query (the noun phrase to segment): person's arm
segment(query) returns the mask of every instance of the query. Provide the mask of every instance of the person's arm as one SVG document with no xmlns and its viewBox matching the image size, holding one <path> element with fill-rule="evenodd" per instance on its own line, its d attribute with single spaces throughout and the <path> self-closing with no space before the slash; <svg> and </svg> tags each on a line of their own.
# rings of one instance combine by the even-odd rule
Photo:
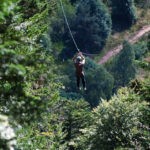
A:
<svg viewBox="0 0 150 150">
<path fill-rule="evenodd" d="M 82 53 L 83 52 L 79 52 L 75 54 L 72 60 L 76 63 L 76 60 L 77 56 L 81 56 L 82 60 L 82 62 L 80 63 L 85 64 L 85 58 Z"/>
<path fill-rule="evenodd" d="M 81 51 L 79 54 L 81 56 L 82 60 L 82 62 L 80 63 L 85 64 L 85 58 L 82 53 Z"/>
<path fill-rule="evenodd" d="M 77 57 L 79 56 L 83 57 L 81 55 L 83 54 L 81 52 L 77 52 L 74 56 L 72 60 L 75 62 Z"/>
<path fill-rule="evenodd" d="M 82 63 L 84 66 L 85 62 L 85 56 L 84 58 L 83 56 L 81 64 Z"/>
</svg>

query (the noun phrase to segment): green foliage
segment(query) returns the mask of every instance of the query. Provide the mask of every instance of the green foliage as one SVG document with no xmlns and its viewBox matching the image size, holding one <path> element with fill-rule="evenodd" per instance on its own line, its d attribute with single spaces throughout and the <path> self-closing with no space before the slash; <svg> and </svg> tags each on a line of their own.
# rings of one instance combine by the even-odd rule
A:
<svg viewBox="0 0 150 150">
<path fill-rule="evenodd" d="M 140 98 L 131 91 L 127 89 L 121 89 L 116 96 L 112 97 L 112 98 L 109 102 L 105 101 L 101 101 L 103 102 L 95 109 L 94 108 L 93 115 L 94 121 L 92 126 L 84 130 L 86 138 L 88 138 L 88 140 L 81 140 L 86 143 L 85 149 L 91 149 L 98 150 L 100 149 L 105 150 L 114 149 L 118 147 L 128 148 L 136 148 L 134 149 L 141 148 L 147 148 L 148 145 L 143 145 L 147 142 L 148 144 L 148 138 L 149 137 L 144 134 L 144 130 L 139 129 L 140 119 L 142 115 L 141 107 L 145 105 L 144 101 L 139 103 Z"/>
<path fill-rule="evenodd" d="M 69 101 L 61 100 L 55 104 L 49 109 L 49 113 L 44 113 L 42 119 L 39 121 L 34 123 L 27 127 L 27 126 L 22 127 L 18 132 L 18 148 L 31 149 L 50 149 L 54 150 L 57 149 L 64 150 L 64 149 L 68 150 L 72 148 L 78 148 L 77 138 L 82 134 L 81 129 L 87 127 L 91 122 L 91 113 L 88 104 L 82 100 L 76 101 Z"/>
<path fill-rule="evenodd" d="M 18 0 L 10 0 L 4 1 L 6 0 L 1 0 L 0 7 L 0 26 L 3 21 L 5 22 L 5 18 L 12 14 L 13 14 L 13 10 L 15 6 L 15 2 Z"/>
<path fill-rule="evenodd" d="M 101 51 L 111 31 L 111 20 L 110 16 L 106 7 L 102 2 L 97 0 L 95 1 L 93 0 L 87 1 L 81 0 L 77 6 L 76 10 L 74 9 L 76 8 L 71 5 L 71 7 L 68 3 L 66 6 L 64 3 L 65 12 L 72 32 L 77 44 L 81 50 L 82 51 L 86 52 L 93 53 Z M 59 15 L 57 19 L 52 25 L 52 31 L 51 35 L 52 39 L 54 42 L 63 41 L 64 45 L 64 48 L 61 54 L 61 58 L 66 59 L 72 57 L 76 50 L 75 46 L 71 38 L 67 27 L 65 22 L 64 21 L 64 17 L 62 16 L 62 10 L 60 10 L 61 14 L 61 15 Z"/>
<path fill-rule="evenodd" d="M 37 123 L 33 123 L 29 126 L 24 126 L 19 129 L 17 133 L 18 134 L 17 138 L 18 144 L 17 148 L 20 149 L 30 150 L 39 149 L 49 149 L 53 150 L 58 149 L 63 150 L 67 148 L 66 145 L 67 144 L 63 144 L 63 139 L 65 135 L 63 131 L 62 130 L 62 124 L 55 120 L 60 118 L 57 118 L 51 114 L 50 116 L 48 115 L 43 115 L 44 120 L 43 118 L 42 122 Z M 52 118 L 53 117 L 55 118 Z M 57 124 L 54 124 L 55 123 Z"/>
<path fill-rule="evenodd" d="M 15 14 L 12 17 L 15 23 L 13 23 L 4 30 L 3 31 L 0 36 L 2 37 L 0 49 L 0 100 L 1 98 L 0 104 L 1 108 L 0 111 L 4 114 L 10 115 L 15 118 L 15 120 L 22 124 L 23 123 L 30 123 L 30 121 L 41 117 L 41 113 L 47 111 L 48 109 L 55 100 L 57 101 L 58 95 L 57 93 L 58 83 L 54 83 L 55 74 L 53 74 L 54 66 L 54 61 L 52 56 L 48 56 L 49 52 L 43 49 L 44 47 L 48 49 L 49 43 L 41 43 L 46 40 L 44 39 L 46 32 L 48 28 L 48 23 L 46 22 L 48 15 L 48 8 L 47 3 L 42 4 L 38 3 L 38 11 L 27 17 L 31 17 L 24 22 L 21 23 L 19 22 L 24 20 L 21 15 Z M 26 5 L 20 5 L 19 14 L 21 8 Z M 26 2 L 31 4 L 31 1 Z M 46 6 L 47 9 L 42 9 Z"/>
<path fill-rule="evenodd" d="M 18 149 L 33 150 L 38 149 L 65 150 L 78 149 L 82 150 L 89 149 L 120 149 L 122 148 L 149 149 L 149 125 L 150 111 L 148 103 L 150 98 L 149 93 L 150 93 L 149 78 L 139 82 L 138 86 L 133 88 L 135 93 L 127 88 L 122 89 L 108 102 L 101 99 L 110 99 L 112 92 L 114 79 L 103 67 L 98 65 L 91 60 L 87 58 L 85 68 L 85 76 L 87 84 L 87 91 L 76 91 L 76 85 L 75 70 L 72 62 L 65 62 L 60 64 L 59 60 L 55 59 L 54 54 L 58 54 L 62 48 L 66 48 L 69 57 L 75 52 L 74 46 L 72 42 L 60 8 L 55 0 L 6 0 L 8 1 L 1 0 L 0 5 L 0 113 L 5 114 L 12 118 L 12 122 L 17 132 Z M 100 51 L 109 35 L 111 26 L 111 20 L 108 11 L 101 1 L 97 0 L 64 0 L 63 2 L 69 23 L 81 50 L 93 53 Z M 123 50 L 116 60 L 112 70 L 115 78 L 115 83 L 117 87 L 126 85 L 134 76 L 134 68 L 133 64 L 134 56 L 131 46 L 126 43 Z M 16 140 L 7 140 L 1 136 L 6 130 L 2 128 L 4 124 L 8 127 L 8 124 L 3 122 L 0 115 L 0 149 L 9 149 L 9 143 Z M 145 43 L 141 43 L 134 47 L 139 50 L 135 57 L 141 58 L 145 50 Z M 93 112 L 92 113 L 90 108 L 99 105 Z M 147 66 L 142 62 L 144 66 L 149 67 L 149 63 Z M 105 0 L 102 1 L 107 4 Z"/>
<path fill-rule="evenodd" d="M 71 97 L 68 98 L 72 99 L 72 96 L 70 93 L 75 92 L 73 93 L 78 93 L 78 96 L 86 98 L 84 99 L 89 102 L 92 108 L 98 105 L 100 101 L 101 98 L 109 99 L 112 93 L 113 86 L 114 80 L 112 76 L 106 71 L 104 67 L 98 65 L 88 58 L 86 58 L 85 71 L 85 78 L 87 87 L 87 91 L 83 92 L 79 92 L 76 87 L 76 81 L 75 70 L 73 62 L 69 62 L 64 70 L 63 74 L 63 78 L 64 77 L 61 81 L 63 82 L 65 87 L 65 91 L 68 97 L 70 95 Z M 66 75 L 65 77 L 64 75 L 65 73 Z"/>
<path fill-rule="evenodd" d="M 20 13 L 22 13 L 22 17 L 25 19 L 27 19 L 35 15 L 36 14 L 43 12 L 43 8 L 45 8 L 45 10 L 46 10 L 48 2 L 49 1 L 44 0 L 38 1 L 40 0 L 30 0 L 26 1 L 24 0 L 20 0 L 18 3 L 18 4 L 20 7 Z"/>
<path fill-rule="evenodd" d="M 150 63 L 146 61 L 142 61 L 136 60 L 135 63 L 137 66 L 143 68 L 144 70 L 148 70 L 149 72 L 150 68 Z"/>
<path fill-rule="evenodd" d="M 133 88 L 136 93 L 140 95 L 142 99 L 148 102 L 150 102 L 150 78 L 147 78 L 143 80 L 135 80 L 131 82 L 131 85 L 130 83 L 131 88 Z"/>
<path fill-rule="evenodd" d="M 58 7 L 57 13 L 58 14 L 54 16 L 56 17 L 51 18 L 50 28 L 51 28 L 50 36 L 52 40 L 52 42 L 58 42 L 62 41 L 65 42 L 66 38 L 70 38 L 69 37 L 65 37 L 68 33 L 68 29 L 66 23 L 64 19 L 64 16 L 63 16 L 61 7 Z M 70 4 L 66 2 L 63 3 L 63 4 L 65 11 L 65 13 L 67 17 L 69 24 L 72 25 L 72 19 L 75 18 L 75 8 Z"/>
<path fill-rule="evenodd" d="M 139 89 L 140 94 L 144 100 L 148 101 L 149 103 L 150 101 L 150 78 L 147 79 L 142 82 L 142 85 L 140 91 Z"/>
<path fill-rule="evenodd" d="M 143 115 L 142 116 L 140 119 L 141 122 L 140 127 L 144 132 L 145 130 L 145 134 L 148 138 L 149 136 L 149 130 L 150 114 L 150 108 L 149 106 L 150 102 L 149 104 L 150 100 L 149 102 L 150 98 L 150 79 L 148 78 L 142 80 L 141 79 L 137 79 L 133 80 L 130 84 L 130 86 L 134 91 L 140 98 L 142 102 L 144 101 L 148 102 L 146 103 L 148 104 L 143 107 L 141 107 L 141 111 Z M 144 144 L 145 146 L 149 145 L 149 141 L 145 141 Z"/>
<path fill-rule="evenodd" d="M 64 16 L 63 16 L 61 7 L 58 7 L 57 13 L 54 18 L 53 16 L 51 19 L 50 28 L 50 36 L 53 43 L 52 47 L 58 52 L 56 53 L 60 53 L 60 57 L 64 59 L 69 59 L 67 58 L 72 57 L 75 52 L 75 51 L 70 49 L 70 51 L 68 48 L 64 48 L 68 43 L 72 45 L 73 45 L 68 29 L 68 28 L 64 19 Z M 73 27 L 75 16 L 75 7 L 70 4 L 68 1 L 64 1 L 63 4 L 65 13 L 70 26 L 71 30 L 74 29 L 71 27 Z M 60 51 L 61 49 L 61 53 Z"/>
<path fill-rule="evenodd" d="M 67 144 L 68 149 L 80 149 L 79 145 L 77 140 L 80 135 L 82 134 L 81 129 L 88 127 L 91 124 L 92 120 L 91 115 L 90 108 L 87 102 L 86 102 L 82 100 L 74 101 L 69 100 L 71 101 L 63 101 L 61 113 L 63 120 L 63 130 L 64 130 L 66 135 L 64 139 Z"/>
<path fill-rule="evenodd" d="M 12 0 L 4 1 L 6 0 L 1 0 L 0 5 L 0 34 L 5 32 L 5 29 L 6 31 L 9 25 L 10 25 L 12 20 L 12 16 L 14 15 L 14 11 L 17 9 L 16 5 L 16 1 L 18 0 Z M 1 34 L 0 36 L 1 38 Z"/>
<path fill-rule="evenodd" d="M 85 67 L 85 74 L 87 85 L 87 91 L 85 95 L 85 99 L 89 102 L 92 107 L 94 107 L 98 105 L 100 101 L 101 98 L 105 99 L 109 99 L 111 97 L 113 86 L 114 80 L 112 76 L 108 73 L 104 67 L 98 65 L 91 60 L 89 59 L 87 59 L 87 65 Z"/>
<path fill-rule="evenodd" d="M 129 43 L 125 41 L 123 44 L 123 48 L 119 55 L 116 59 L 115 61 L 114 59 L 114 64 L 112 68 L 112 70 L 111 70 L 115 80 L 115 85 L 114 89 L 116 90 L 118 87 L 125 86 L 135 77 L 135 72 L 136 74 L 135 70 L 134 61 L 135 55 L 132 47 Z"/>
<path fill-rule="evenodd" d="M 144 42 L 140 42 L 134 45 L 133 46 L 133 47 L 135 54 L 135 59 L 142 59 L 144 56 L 148 51 L 147 43 L 143 41 Z"/>
<path fill-rule="evenodd" d="M 135 23 L 137 19 L 136 12 L 134 4 L 134 0 L 121 0 L 123 1 L 117 0 L 111 0 L 112 6 L 112 15 L 113 25 L 115 29 L 120 28 L 124 28 L 129 27 Z"/>
<path fill-rule="evenodd" d="M 93 53 L 101 51 L 111 31 L 111 20 L 108 11 L 106 7 L 101 1 L 95 0 L 81 0 L 77 9 L 75 23 L 73 28 L 75 33 L 75 38 L 78 44 L 81 51 Z"/>
<path fill-rule="evenodd" d="M 32 63 L 32 64 L 28 62 L 28 56 L 24 57 L 22 57 L 16 53 L 13 49 L 8 50 L 3 47 L 0 54 L 1 59 L 0 68 L 0 75 L 1 79 L 0 81 L 1 85 L 0 86 L 0 93 L 1 103 L 0 101 L 1 108 L 1 112 L 10 115 L 15 116 L 15 119 L 20 122 L 25 122 L 29 121 L 38 117 L 40 117 L 40 113 L 46 110 L 50 105 L 49 101 L 49 97 L 53 98 L 53 91 L 55 90 L 51 90 L 52 93 L 47 92 L 53 87 L 54 89 L 55 85 L 50 81 L 52 78 L 49 72 L 51 70 L 47 70 L 47 63 L 44 55 L 40 59 L 35 56 L 37 55 L 39 57 L 38 53 L 35 55 L 35 52 L 31 55 L 35 57 L 34 61 L 32 57 Z M 37 62 L 42 60 L 43 59 L 45 64 L 44 64 L 37 66 Z M 43 72 L 39 74 L 37 74 L 42 67 Z M 49 84 L 46 84 L 47 81 L 49 81 Z M 52 84 L 51 86 L 49 86 L 50 82 Z M 22 117 L 19 116 L 22 114 Z M 42 74 L 46 74 L 42 76 Z M 24 59 L 19 59 L 22 58 Z M 34 75 L 34 80 L 33 78 Z M 49 79 L 47 78 L 50 77 Z M 37 93 L 39 92 L 40 94 Z"/>
</svg>

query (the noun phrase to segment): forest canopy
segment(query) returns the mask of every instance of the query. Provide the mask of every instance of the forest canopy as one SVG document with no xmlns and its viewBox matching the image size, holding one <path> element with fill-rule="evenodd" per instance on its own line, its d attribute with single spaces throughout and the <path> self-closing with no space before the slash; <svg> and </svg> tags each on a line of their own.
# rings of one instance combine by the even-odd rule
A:
<svg viewBox="0 0 150 150">
<path fill-rule="evenodd" d="M 143 2 L 139 0 L 125 0 L 121 3 L 117 0 L 62 0 L 62 3 L 72 35 L 78 47 L 83 53 L 83 57 L 85 58 L 84 73 L 87 88 L 79 90 L 76 85 L 75 65 L 72 59 L 77 50 L 73 42 L 64 17 L 60 1 L 50 0 L 6 0 L 1 0 L 0 5 L 0 149 L 9 150 L 21 149 L 24 150 L 32 150 L 36 149 L 43 150 L 79 150 L 107 150 L 112 149 L 116 150 L 127 149 L 150 149 L 150 143 L 149 133 L 150 111 L 150 37 L 148 33 L 135 44 L 131 44 L 124 37 L 132 35 L 136 30 L 145 25 L 147 17 L 149 5 L 148 1 Z M 120 42 L 120 37 L 123 47 L 120 53 L 102 65 L 97 63 L 108 47 L 112 49 L 114 45 Z M 117 40 L 112 40 L 114 36 Z M 110 40 L 112 44 L 110 47 Z"/>
</svg>

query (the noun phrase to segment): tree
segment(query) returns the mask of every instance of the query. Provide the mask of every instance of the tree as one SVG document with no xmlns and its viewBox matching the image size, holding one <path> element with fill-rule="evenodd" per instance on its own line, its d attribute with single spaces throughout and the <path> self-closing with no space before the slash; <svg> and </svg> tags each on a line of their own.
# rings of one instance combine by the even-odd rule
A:
<svg viewBox="0 0 150 150">
<path fill-rule="evenodd" d="M 101 1 L 95 0 L 81 0 L 77 9 L 76 16 L 73 26 L 71 28 L 73 32 L 73 34 L 78 45 L 81 50 L 82 51 L 92 53 L 100 52 L 105 44 L 106 40 L 108 37 L 111 31 L 111 19 L 109 15 L 108 11 L 106 7 Z M 75 48 L 72 41 L 67 41 L 70 39 L 67 39 L 66 47 L 68 47 L 68 49 L 66 50 L 72 49 L 74 50 Z"/>
<path fill-rule="evenodd" d="M 73 56 L 75 52 L 75 50 L 72 50 L 69 45 L 72 45 L 73 43 L 69 33 L 68 28 L 65 21 L 62 11 L 61 7 L 59 7 L 57 13 L 56 15 L 55 13 L 55 17 L 51 17 L 50 19 L 51 21 L 50 26 L 50 30 L 49 34 L 53 44 L 52 43 L 52 48 L 56 50 L 58 54 L 59 52 L 60 54 L 60 58 L 63 59 L 67 59 Z M 70 27 L 72 31 L 72 25 L 74 24 L 75 14 L 75 7 L 69 3 L 68 2 L 64 2 L 63 4 L 65 13 Z M 66 46 L 67 44 L 67 48 Z M 61 49 L 61 53 L 60 51 Z"/>
<path fill-rule="evenodd" d="M 29 125 L 26 125 L 19 129 L 18 128 L 17 137 L 17 149 L 63 149 L 67 149 L 66 145 L 68 145 L 64 142 L 65 134 L 62 130 L 63 130 L 62 121 L 59 121 L 63 118 L 58 115 L 59 111 L 56 112 L 56 110 L 51 111 L 52 107 L 50 110 L 50 113 L 43 113 L 42 119 L 39 119 L 39 121 L 33 122 Z M 55 108 L 57 107 L 56 105 Z"/>
<path fill-rule="evenodd" d="M 84 128 L 89 126 L 92 122 L 91 118 L 91 112 L 88 103 L 82 100 L 75 101 L 69 100 L 64 100 L 62 99 L 59 101 L 49 109 L 49 112 L 43 114 L 42 120 L 39 121 L 31 124 L 30 126 L 26 126 L 19 131 L 18 136 L 18 147 L 20 150 L 23 146 L 24 149 L 60 149 L 65 150 L 63 149 L 69 150 L 78 148 L 80 149 L 77 139 L 82 133 L 80 130 Z M 29 142 L 29 144 L 26 143 Z M 19 138 L 22 137 L 24 138 Z"/>
<path fill-rule="evenodd" d="M 134 4 L 134 0 L 121 0 L 123 1 L 117 0 L 111 0 L 112 6 L 112 16 L 113 26 L 117 28 L 117 27 L 121 27 L 124 28 L 129 27 L 134 24 L 137 18 L 136 13 L 135 7 Z"/>
<path fill-rule="evenodd" d="M 99 103 L 101 98 L 105 99 L 109 99 L 111 97 L 112 93 L 113 86 L 114 82 L 114 80 L 111 74 L 109 74 L 103 66 L 98 65 L 91 60 L 89 59 L 86 60 L 87 65 L 85 67 L 85 76 L 87 84 L 87 91 L 84 97 L 89 102 L 92 107 L 96 107 Z"/>
<path fill-rule="evenodd" d="M 136 70 L 135 69 L 134 63 L 135 55 L 132 47 L 126 40 L 123 44 L 123 48 L 122 50 L 116 59 L 114 63 L 114 66 L 112 68 L 112 73 L 114 77 L 115 81 L 115 86 L 114 88 L 115 90 L 120 87 L 125 86 L 135 77 Z"/>
<path fill-rule="evenodd" d="M 139 125 L 141 124 L 140 120 L 144 115 L 141 110 L 141 107 L 145 107 L 145 102 L 141 102 L 139 96 L 137 95 L 131 90 L 127 88 L 123 88 L 118 91 L 117 95 L 113 96 L 108 102 L 106 101 L 102 101 L 102 102 L 93 112 L 93 119 L 94 119 L 93 123 L 90 127 L 83 130 L 84 136 L 80 137 L 79 141 L 80 140 L 86 143 L 84 143 L 85 148 L 83 149 L 96 150 L 107 150 L 121 148 L 130 149 L 128 148 L 139 149 L 147 149 L 149 145 L 148 143 L 149 139 L 148 135 L 145 134 L 145 130 L 142 129 Z"/>
<path fill-rule="evenodd" d="M 55 84 L 52 80 L 54 79 L 53 68 L 54 61 L 52 56 L 47 55 L 47 51 L 45 51 L 43 44 L 37 43 L 41 35 L 46 34 L 48 24 L 45 24 L 48 14 L 47 8 L 36 14 L 36 18 L 38 18 L 38 21 L 33 17 L 30 16 L 30 19 L 25 21 L 21 16 L 17 17 L 14 24 L 11 24 L 11 27 L 7 25 L 7 30 L 3 30 L 0 34 L 1 39 L 0 52 L 0 108 L 1 106 L 0 112 L 3 114 L 8 115 L 12 117 L 21 124 L 28 123 L 32 120 L 39 118 L 44 111 L 47 111 L 53 100 L 58 99 L 54 96 L 56 93 L 56 89 Z M 39 29 L 40 24 L 43 26 Z M 3 20 L 4 23 L 8 21 Z M 42 3 L 41 8 L 42 6 L 45 8 Z M 46 92 L 50 90 L 52 92 Z M 5 17 L 6 20 L 9 18 Z M 55 97 L 54 99 L 51 97 Z M 20 19 L 22 22 L 21 24 Z"/>
<path fill-rule="evenodd" d="M 74 101 L 70 100 L 68 102 L 68 100 L 66 101 L 62 101 L 63 104 L 60 106 L 62 106 L 61 110 L 62 110 L 61 114 L 63 114 L 63 129 L 66 135 L 64 139 L 68 146 L 68 150 L 69 148 L 70 150 L 76 148 L 80 149 L 77 138 L 83 133 L 80 130 L 89 126 L 92 122 L 92 120 L 90 108 L 88 103 L 83 100 Z"/>
<path fill-rule="evenodd" d="M 107 8 L 106 10 L 106 6 L 100 1 L 96 0 L 82 0 L 79 5 L 77 11 L 76 15 L 77 15 L 76 19 L 75 30 L 76 32 L 75 37 L 79 46 L 80 49 L 84 51 L 88 51 L 91 53 L 100 52 L 102 49 L 105 43 L 107 38 L 109 35 L 111 31 L 111 20 Z"/>
</svg>

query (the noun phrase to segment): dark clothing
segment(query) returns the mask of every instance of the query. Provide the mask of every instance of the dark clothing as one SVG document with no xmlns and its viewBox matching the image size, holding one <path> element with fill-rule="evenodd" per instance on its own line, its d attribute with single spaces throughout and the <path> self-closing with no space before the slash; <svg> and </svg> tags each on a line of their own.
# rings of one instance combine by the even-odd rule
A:
<svg viewBox="0 0 150 150">
<path fill-rule="evenodd" d="M 76 70 L 76 74 L 77 76 L 81 76 L 84 75 L 83 68 L 83 64 L 81 63 L 75 63 Z"/>
<path fill-rule="evenodd" d="M 80 79 L 81 77 L 83 88 L 87 87 L 86 86 L 85 79 L 83 69 L 83 64 L 81 63 L 75 63 L 76 71 L 77 85 L 78 89 L 80 86 Z"/>
<path fill-rule="evenodd" d="M 79 89 L 80 85 L 80 77 L 82 80 L 82 84 L 84 89 L 86 86 L 84 74 L 80 75 L 82 76 L 76 76 L 77 80 L 77 86 Z"/>
</svg>

